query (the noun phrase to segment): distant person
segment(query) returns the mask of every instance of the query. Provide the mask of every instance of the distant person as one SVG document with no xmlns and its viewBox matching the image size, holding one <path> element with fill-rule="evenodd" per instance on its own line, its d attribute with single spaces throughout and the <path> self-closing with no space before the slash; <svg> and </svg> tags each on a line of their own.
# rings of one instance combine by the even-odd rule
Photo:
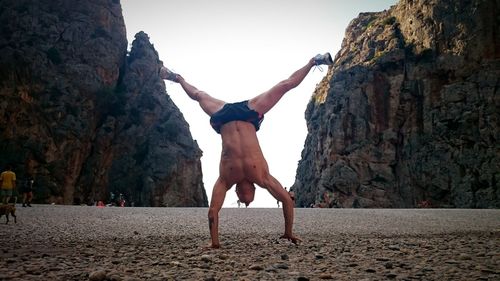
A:
<svg viewBox="0 0 500 281">
<path fill-rule="evenodd" d="M 112 192 L 110 192 L 110 200 L 108 205 L 110 206 L 114 206 L 116 204 L 115 199 L 116 201 L 115 196 L 116 195 Z"/>
<path fill-rule="evenodd" d="M 30 175 L 26 180 L 21 190 L 21 191 L 23 195 L 22 207 L 32 207 L 31 204 L 32 199 L 33 197 L 34 177 Z"/>
<path fill-rule="evenodd" d="M 123 207 L 125 207 L 125 198 L 123 194 L 121 193 L 120 192 L 118 199 L 118 206 Z"/>
<path fill-rule="evenodd" d="M 0 174 L 1 190 L 2 201 L 4 204 L 8 204 L 15 188 L 16 186 L 16 174 L 12 171 L 12 167 L 8 164 L 5 171 Z"/>
<path fill-rule="evenodd" d="M 210 116 L 210 123 L 214 130 L 222 136 L 222 153 L 219 168 L 219 176 L 214 185 L 208 215 L 212 249 L 220 247 L 218 235 L 219 212 L 222 207 L 227 191 L 236 184 L 236 193 L 240 201 L 247 206 L 253 201 L 255 193 L 254 183 L 266 189 L 278 200 L 282 202 L 285 225 L 285 230 L 282 237 L 296 244 L 301 240 L 293 234 L 292 229 L 294 217 L 294 204 L 288 192 L 284 190 L 282 186 L 269 172 L 268 166 L 260 147 L 256 133 L 259 129 L 265 115 L 282 97 L 286 93 L 300 84 L 307 75 L 312 67 L 320 65 L 329 65 L 333 64 L 330 54 L 318 55 L 310 59 L 306 65 L 296 71 L 288 78 L 280 82 L 269 90 L 249 100 L 235 103 L 228 103 L 213 97 L 191 85 L 180 75 L 175 73 L 164 67 L 160 68 L 160 76 L 164 79 L 179 83 L 189 97 L 198 102 L 202 110 Z"/>
<path fill-rule="evenodd" d="M 292 201 L 295 201 L 295 192 L 291 190 L 288 192 L 290 197 L 291 197 Z"/>
</svg>

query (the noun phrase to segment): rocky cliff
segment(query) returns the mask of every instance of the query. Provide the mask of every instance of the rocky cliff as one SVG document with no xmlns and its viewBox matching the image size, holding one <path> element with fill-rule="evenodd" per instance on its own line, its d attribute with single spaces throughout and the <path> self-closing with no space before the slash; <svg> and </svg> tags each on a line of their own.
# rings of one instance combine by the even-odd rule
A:
<svg viewBox="0 0 500 281">
<path fill-rule="evenodd" d="M 450 0 L 403 0 L 386 11 L 375 13 L 362 13 L 348 25 L 342 46 L 326 76 L 317 88 L 306 110 L 308 134 L 297 171 L 296 181 L 292 188 L 297 193 L 297 206 L 350 207 L 415 207 L 420 206 L 474 208 L 500 207 L 500 131 L 499 126 L 500 96 L 500 3 L 495 0 L 454 1 Z"/>
<path fill-rule="evenodd" d="M 116 0 L 69 1 L 65 0 L 0 0 L 0 126 L 0 165 L 12 164 L 20 182 L 29 174 L 34 174 L 36 181 L 35 199 L 39 202 L 68 204 L 92 203 L 98 200 L 109 200 L 110 193 L 122 193 L 129 202 L 134 202 L 136 206 L 207 206 L 206 194 L 203 187 L 199 147 L 190 134 L 189 127 L 179 110 L 166 93 L 164 82 L 159 77 L 158 72 L 162 64 L 157 53 L 146 34 L 141 32 L 136 35 L 131 50 L 127 53 L 127 40 L 120 2 Z"/>
</svg>

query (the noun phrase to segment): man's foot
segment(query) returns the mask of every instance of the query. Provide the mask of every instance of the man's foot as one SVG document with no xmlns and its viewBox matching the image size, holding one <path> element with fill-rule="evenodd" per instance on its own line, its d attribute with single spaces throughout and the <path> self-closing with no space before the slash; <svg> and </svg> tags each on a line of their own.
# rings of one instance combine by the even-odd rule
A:
<svg viewBox="0 0 500 281">
<path fill-rule="evenodd" d="M 328 53 L 323 54 L 319 54 L 314 57 L 314 61 L 316 66 L 323 65 L 332 65 L 333 63 L 332 57 L 331 57 L 330 53 L 326 52 Z"/>
<path fill-rule="evenodd" d="M 164 79 L 178 83 L 179 82 L 178 78 L 178 74 L 177 74 L 173 72 L 167 68 L 162 66 L 160 70 L 160 78 Z"/>
<path fill-rule="evenodd" d="M 27 204 L 28 207 L 32 207 L 30 203 Z"/>
<path fill-rule="evenodd" d="M 22 207 L 26 207 L 26 203 L 25 205 L 23 202 Z"/>
</svg>

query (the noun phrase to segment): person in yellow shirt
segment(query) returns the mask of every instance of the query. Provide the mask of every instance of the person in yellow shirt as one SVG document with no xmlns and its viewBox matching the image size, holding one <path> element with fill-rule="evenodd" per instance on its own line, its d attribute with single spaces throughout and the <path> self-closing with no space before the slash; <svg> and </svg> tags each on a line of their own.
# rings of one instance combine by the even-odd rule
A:
<svg viewBox="0 0 500 281">
<path fill-rule="evenodd" d="M 16 175 L 12 170 L 11 165 L 7 166 L 6 171 L 5 171 L 0 174 L 1 190 L 1 195 L 3 199 L 2 202 L 7 205 L 9 201 L 11 196 L 12 196 L 13 190 L 16 186 Z"/>
</svg>

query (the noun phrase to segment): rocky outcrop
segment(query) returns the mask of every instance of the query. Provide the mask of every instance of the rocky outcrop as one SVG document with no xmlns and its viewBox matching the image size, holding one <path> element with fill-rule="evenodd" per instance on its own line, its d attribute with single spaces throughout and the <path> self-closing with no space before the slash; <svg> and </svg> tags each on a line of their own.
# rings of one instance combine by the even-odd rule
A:
<svg viewBox="0 0 500 281">
<path fill-rule="evenodd" d="M 145 32 L 138 33 L 128 54 L 125 28 L 119 0 L 64 1 L 18 1 L 11 1 L 1 1 L 0 22 L 0 116 L 0 138 L 1 164 L 12 163 L 20 181 L 30 173 L 35 174 L 37 185 L 36 198 L 39 202 L 74 203 L 92 203 L 98 200 L 109 200 L 109 193 L 122 193 L 129 202 L 134 202 L 136 206 L 207 206 L 206 194 L 203 187 L 200 157 L 201 151 L 189 132 L 189 127 L 179 110 L 166 93 L 164 82 L 159 78 L 158 71 L 163 64 Z"/>
<path fill-rule="evenodd" d="M 363 13 L 348 25 L 342 46 L 326 76 L 317 88 L 307 108 L 306 117 L 309 132 L 297 171 L 296 181 L 292 188 L 296 192 L 297 206 L 352 207 L 415 207 L 422 206 L 476 208 L 500 207 L 500 131 L 499 127 L 500 97 L 500 22 L 498 1 L 403 0 L 389 10 L 377 13 Z"/>
</svg>

